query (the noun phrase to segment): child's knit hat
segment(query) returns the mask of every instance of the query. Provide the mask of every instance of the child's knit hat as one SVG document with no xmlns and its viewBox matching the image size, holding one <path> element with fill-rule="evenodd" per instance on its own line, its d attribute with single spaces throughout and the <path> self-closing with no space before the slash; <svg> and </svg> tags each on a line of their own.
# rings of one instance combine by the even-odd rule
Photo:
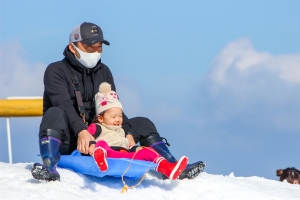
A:
<svg viewBox="0 0 300 200">
<path fill-rule="evenodd" d="M 111 108 L 116 107 L 123 109 L 122 105 L 118 99 L 116 92 L 111 90 L 111 86 L 109 83 L 105 82 L 102 82 L 99 87 L 99 91 L 95 96 L 95 100 L 96 114 L 97 116 L 104 111 L 105 111 Z"/>
</svg>

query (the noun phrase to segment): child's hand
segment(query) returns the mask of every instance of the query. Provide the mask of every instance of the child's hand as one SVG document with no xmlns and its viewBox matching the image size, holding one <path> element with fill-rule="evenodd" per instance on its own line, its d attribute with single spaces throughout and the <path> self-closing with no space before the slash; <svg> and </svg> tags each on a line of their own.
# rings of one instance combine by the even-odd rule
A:
<svg viewBox="0 0 300 200">
<path fill-rule="evenodd" d="M 92 157 L 93 153 L 93 152 L 95 148 L 95 144 L 91 144 L 89 147 L 88 152 Z"/>
<path fill-rule="evenodd" d="M 132 135 L 130 134 L 129 134 L 125 137 L 128 139 L 129 143 L 129 149 L 132 147 L 136 145 L 136 144 Z"/>
</svg>

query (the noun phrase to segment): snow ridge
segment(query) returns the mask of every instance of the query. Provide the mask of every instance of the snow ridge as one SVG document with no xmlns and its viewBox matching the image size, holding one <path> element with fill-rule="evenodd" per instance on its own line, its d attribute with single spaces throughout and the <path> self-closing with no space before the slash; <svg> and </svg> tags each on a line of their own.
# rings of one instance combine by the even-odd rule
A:
<svg viewBox="0 0 300 200">
<path fill-rule="evenodd" d="M 190 180 L 181 180 L 173 181 L 161 179 L 158 173 L 154 172 L 149 173 L 146 178 L 137 188 L 129 189 L 127 193 L 120 193 L 123 186 L 121 178 L 108 177 L 100 178 L 78 174 L 66 169 L 57 168 L 61 176 L 61 181 L 49 182 L 39 182 L 32 178 L 30 171 L 33 163 L 24 163 L 10 164 L 0 162 L 0 199 L 28 199 L 32 200 L 37 199 L 93 199 L 120 199 L 124 200 L 128 199 L 132 200 L 165 199 L 178 199 L 182 200 L 191 199 L 199 199 L 203 200 L 208 199 L 228 199 L 232 200 L 237 199 L 266 199 L 279 200 L 300 199 L 300 185 L 292 185 L 285 182 L 270 180 L 260 177 L 235 177 L 233 173 L 226 175 L 215 175 L 204 172 L 194 179 Z M 127 185 L 135 185 L 139 180 L 125 180 Z"/>
</svg>

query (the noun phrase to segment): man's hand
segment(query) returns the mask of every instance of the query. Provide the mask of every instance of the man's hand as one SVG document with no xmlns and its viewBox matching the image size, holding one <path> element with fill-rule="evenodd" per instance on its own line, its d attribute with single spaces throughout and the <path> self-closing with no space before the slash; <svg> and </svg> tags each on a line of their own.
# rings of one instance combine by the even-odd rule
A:
<svg viewBox="0 0 300 200">
<path fill-rule="evenodd" d="M 89 147 L 88 151 L 91 156 L 92 156 L 95 148 L 95 144 L 91 144 Z"/>
<path fill-rule="evenodd" d="M 136 144 L 132 135 L 131 134 L 127 134 L 126 137 L 128 139 L 129 143 L 129 149 L 134 146 L 136 145 Z"/>
<path fill-rule="evenodd" d="M 77 146 L 77 150 L 82 153 L 87 154 L 89 153 L 89 142 L 95 140 L 93 136 L 86 130 L 82 130 L 78 135 Z"/>
</svg>

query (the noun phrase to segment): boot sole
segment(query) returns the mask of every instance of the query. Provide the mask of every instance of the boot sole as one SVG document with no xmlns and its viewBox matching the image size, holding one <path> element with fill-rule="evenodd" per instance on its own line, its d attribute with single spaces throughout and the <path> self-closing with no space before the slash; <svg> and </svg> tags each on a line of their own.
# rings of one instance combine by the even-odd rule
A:
<svg viewBox="0 0 300 200">
<path fill-rule="evenodd" d="M 184 156 L 180 158 L 175 167 L 171 173 L 169 178 L 172 180 L 176 180 L 186 167 L 188 163 L 188 158 Z"/>
<path fill-rule="evenodd" d="M 54 181 L 58 181 L 56 180 L 60 181 L 60 175 L 57 173 L 51 173 L 48 171 L 47 170 L 44 166 L 38 163 L 34 164 L 32 169 L 31 171 L 33 178 L 35 178 L 37 180 Z"/>
<path fill-rule="evenodd" d="M 196 177 L 203 171 L 206 166 L 207 165 L 203 162 L 199 162 L 199 163 L 189 169 L 184 170 L 182 173 L 181 175 L 180 173 L 179 179 L 181 180 L 186 178 L 188 179 L 192 179 Z"/>
<path fill-rule="evenodd" d="M 93 156 L 96 163 L 101 172 L 106 172 L 108 168 L 108 166 L 106 158 L 106 151 L 101 147 L 97 147 L 94 151 Z"/>
</svg>

